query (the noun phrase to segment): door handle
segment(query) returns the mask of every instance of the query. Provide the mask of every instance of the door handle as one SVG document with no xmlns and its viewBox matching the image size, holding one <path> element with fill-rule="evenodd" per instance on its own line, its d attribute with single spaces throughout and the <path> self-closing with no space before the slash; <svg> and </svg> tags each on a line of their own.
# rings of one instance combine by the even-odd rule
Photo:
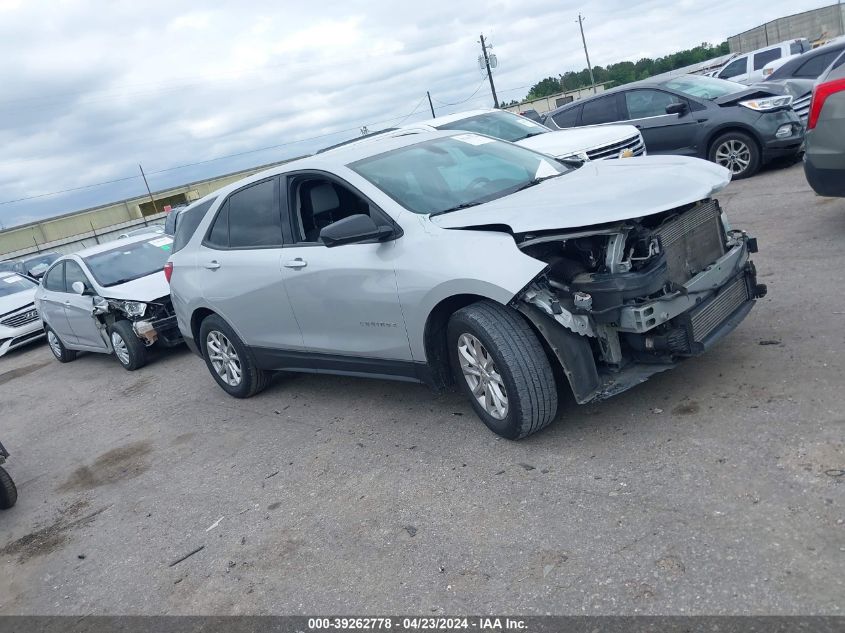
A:
<svg viewBox="0 0 845 633">
<path fill-rule="evenodd" d="M 296 258 L 296 259 L 285 262 L 284 266 L 288 268 L 298 269 L 307 266 L 307 262 L 300 258 Z"/>
<path fill-rule="evenodd" d="M 216 270 L 220 268 L 221 267 L 220 263 L 215 260 L 210 261 L 205 264 L 204 263 L 204 267 L 210 270 Z"/>
</svg>

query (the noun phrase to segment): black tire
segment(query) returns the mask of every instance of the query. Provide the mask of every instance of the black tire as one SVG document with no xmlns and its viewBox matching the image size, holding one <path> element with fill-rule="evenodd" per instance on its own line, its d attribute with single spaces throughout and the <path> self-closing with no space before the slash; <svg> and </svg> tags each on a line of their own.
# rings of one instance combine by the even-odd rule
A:
<svg viewBox="0 0 845 633">
<path fill-rule="evenodd" d="M 761 154 L 758 144 L 750 135 L 736 131 L 731 131 L 719 136 L 711 143 L 708 153 L 708 160 L 727 167 L 731 171 L 733 180 L 743 179 L 752 176 L 758 172 L 761 166 Z M 747 166 L 737 172 L 739 164 L 730 159 L 724 160 L 719 156 L 724 156 L 726 151 L 729 157 L 731 144 L 736 148 L 747 147 Z M 737 156 L 744 155 L 743 150 Z"/>
<path fill-rule="evenodd" d="M 200 326 L 200 334 L 198 344 L 209 371 L 220 387 L 230 395 L 237 398 L 249 398 L 264 390 L 268 385 L 272 376 L 271 372 L 258 368 L 251 352 L 230 326 L 223 319 L 216 315 L 210 315 L 203 320 Z M 240 381 L 236 384 L 229 384 L 215 368 L 211 357 L 212 353 L 209 347 L 209 337 L 213 337 L 212 344 L 216 344 L 223 340 L 227 340 L 235 352 L 235 360 L 240 368 Z M 224 371 L 226 377 L 233 375 Z"/>
<path fill-rule="evenodd" d="M 17 489 L 11 477 L 4 468 L 0 467 L 0 510 L 8 509 L 14 506 L 17 500 Z"/>
<path fill-rule="evenodd" d="M 139 369 L 147 364 L 148 356 L 146 347 L 135 333 L 130 322 L 126 320 L 121 320 L 115 322 L 109 329 L 109 334 L 112 344 L 115 349 L 114 354 L 119 363 L 128 371 L 133 371 Z M 128 357 L 124 357 L 118 350 L 115 338 L 116 337 L 123 341 Z"/>
<path fill-rule="evenodd" d="M 524 319 L 513 310 L 492 301 L 485 300 L 469 305 L 453 314 L 447 326 L 447 342 L 454 379 L 469 399 L 477 414 L 493 432 L 508 439 L 521 439 L 538 431 L 550 424 L 556 416 L 558 404 L 557 389 L 552 368 L 539 340 Z M 459 347 L 459 341 L 464 334 L 469 334 L 480 342 L 493 362 L 492 372 L 488 376 L 499 375 L 505 388 L 506 414 L 500 419 L 491 415 L 477 399 L 461 366 Z"/>
<path fill-rule="evenodd" d="M 77 355 L 76 351 L 67 349 L 64 344 L 54 330 L 45 324 L 45 330 L 47 334 L 48 346 L 56 359 L 62 363 L 67 363 L 76 359 Z"/>
</svg>

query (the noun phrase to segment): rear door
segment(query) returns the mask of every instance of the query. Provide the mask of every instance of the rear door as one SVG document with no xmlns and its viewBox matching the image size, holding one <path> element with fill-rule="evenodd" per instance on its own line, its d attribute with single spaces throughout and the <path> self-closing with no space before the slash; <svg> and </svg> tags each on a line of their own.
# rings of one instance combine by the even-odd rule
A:
<svg viewBox="0 0 845 633">
<path fill-rule="evenodd" d="M 252 347 L 302 349 L 302 336 L 286 293 L 281 268 L 283 244 L 279 198 L 279 177 L 273 177 L 244 187 L 232 193 L 221 205 L 197 253 L 197 265 L 205 298 L 236 331 L 246 344 Z"/>
<path fill-rule="evenodd" d="M 77 262 L 69 259 L 65 261 L 65 278 L 64 309 L 69 326 L 79 345 L 104 350 L 108 349 L 93 315 L 93 284 Z M 74 292 L 72 286 L 75 281 L 81 281 L 87 290 L 82 296 Z"/>
<path fill-rule="evenodd" d="M 67 344 L 77 344 L 77 339 L 70 327 L 64 308 L 65 294 L 65 282 L 64 278 L 65 262 L 61 261 L 48 270 L 41 282 L 42 286 L 40 308 L 42 320 L 51 327 L 63 342 Z"/>
<path fill-rule="evenodd" d="M 623 92 L 623 99 L 628 123 L 636 126 L 642 134 L 648 152 L 658 154 L 696 155 L 695 142 L 698 120 L 692 115 L 688 101 L 668 92 L 655 89 L 635 89 Z M 666 107 L 674 103 L 684 103 L 688 110 L 682 114 L 666 114 Z"/>
<path fill-rule="evenodd" d="M 585 101 L 582 107 L 580 122 L 580 126 L 600 125 L 616 123 L 624 118 L 624 114 L 620 102 L 621 95 L 618 93 L 603 96 Z"/>
</svg>

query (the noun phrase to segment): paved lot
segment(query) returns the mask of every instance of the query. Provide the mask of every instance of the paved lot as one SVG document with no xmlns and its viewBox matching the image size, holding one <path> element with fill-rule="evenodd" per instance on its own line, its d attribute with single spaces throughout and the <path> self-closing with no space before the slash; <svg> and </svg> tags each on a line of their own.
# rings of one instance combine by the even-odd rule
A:
<svg viewBox="0 0 845 633">
<path fill-rule="evenodd" d="M 759 235 L 757 267 L 770 292 L 740 328 L 712 352 L 601 405 L 564 404 L 559 420 L 544 432 L 518 444 L 495 438 L 457 394 L 435 397 L 423 386 L 349 378 L 302 376 L 277 380 L 265 393 L 247 402 L 230 399 L 213 383 L 201 361 L 184 349 L 165 353 L 139 372 L 125 373 L 112 358 L 90 354 L 62 367 L 42 345 L 0 359 L 0 436 L 13 455 L 8 466 L 19 484 L 19 505 L 0 515 L 0 614 L 398 613 L 839 613 L 843 606 L 845 553 L 845 449 L 845 201 L 814 197 L 797 165 L 733 184 L 721 197 L 734 223 Z M 205 548 L 175 566 L 170 563 L 201 546 Z"/>
</svg>

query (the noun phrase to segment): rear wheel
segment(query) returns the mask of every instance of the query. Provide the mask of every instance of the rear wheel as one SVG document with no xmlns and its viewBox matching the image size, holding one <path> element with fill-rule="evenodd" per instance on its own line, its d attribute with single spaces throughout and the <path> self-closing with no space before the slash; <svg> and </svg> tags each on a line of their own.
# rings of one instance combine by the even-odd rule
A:
<svg viewBox="0 0 845 633">
<path fill-rule="evenodd" d="M 733 180 L 737 180 L 752 176 L 759 170 L 761 163 L 760 151 L 755 141 L 749 135 L 739 132 L 728 132 L 715 140 L 711 145 L 708 158 L 712 161 L 725 167 L 731 171 Z"/>
<path fill-rule="evenodd" d="M 137 336 L 134 331 L 130 322 L 125 320 L 121 320 L 114 323 L 111 327 L 109 333 L 111 342 L 115 356 L 122 366 L 129 371 L 133 371 L 142 367 L 147 364 L 147 350 L 144 344 Z"/>
<path fill-rule="evenodd" d="M 446 331 L 453 376 L 483 422 L 495 433 L 509 439 L 520 439 L 540 430 L 552 422 L 557 412 L 557 391 L 552 368 L 538 339 L 527 323 L 513 310 L 491 301 L 481 301 L 459 310 L 451 317 Z"/>
<path fill-rule="evenodd" d="M 217 315 L 212 315 L 204 319 L 200 327 L 200 345 L 208 368 L 218 385 L 231 395 L 238 398 L 248 398 L 265 389 L 270 381 L 271 373 L 258 368 L 249 350 L 229 325 Z"/>
<path fill-rule="evenodd" d="M 67 349 L 57 334 L 49 326 L 45 326 L 48 344 L 53 354 L 58 361 L 62 363 L 72 362 L 78 356 L 76 351 Z"/>
<path fill-rule="evenodd" d="M 17 500 L 17 489 L 11 477 L 6 470 L 0 467 L 0 509 L 8 509 L 14 506 Z"/>
</svg>

